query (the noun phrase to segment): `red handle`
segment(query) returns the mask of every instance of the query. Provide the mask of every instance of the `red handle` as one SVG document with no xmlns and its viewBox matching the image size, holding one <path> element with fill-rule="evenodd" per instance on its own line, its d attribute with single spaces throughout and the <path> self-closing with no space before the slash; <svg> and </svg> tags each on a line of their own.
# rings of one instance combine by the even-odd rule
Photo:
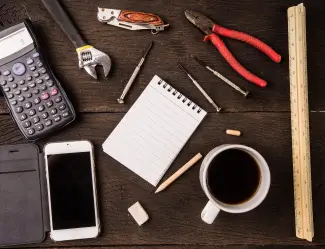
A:
<svg viewBox="0 0 325 249">
<path fill-rule="evenodd" d="M 281 56 L 277 53 L 269 46 L 260 40 L 250 35 L 246 34 L 245 33 L 227 29 L 216 24 L 213 27 L 212 31 L 217 34 L 227 37 L 239 40 L 247 43 L 258 49 L 264 53 L 269 57 L 275 62 L 279 63 L 281 60 Z"/>
<path fill-rule="evenodd" d="M 236 71 L 247 80 L 261 87 L 266 87 L 267 83 L 266 81 L 258 77 L 247 70 L 240 64 L 228 49 L 218 35 L 214 34 L 210 34 L 204 37 L 204 41 L 206 41 L 210 40 L 219 51 L 225 59 L 232 67 L 235 71 Z"/>
</svg>

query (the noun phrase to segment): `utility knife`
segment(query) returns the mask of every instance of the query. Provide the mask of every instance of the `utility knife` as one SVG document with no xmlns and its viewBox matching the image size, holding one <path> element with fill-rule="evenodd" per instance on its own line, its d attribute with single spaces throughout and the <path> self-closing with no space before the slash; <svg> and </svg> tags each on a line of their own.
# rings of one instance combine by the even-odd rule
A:
<svg viewBox="0 0 325 249">
<path fill-rule="evenodd" d="M 98 7 L 98 12 L 97 17 L 99 21 L 115 26 L 126 29 L 133 30 L 143 30 L 148 29 L 154 34 L 164 30 L 170 24 L 164 24 L 163 20 L 157 15 L 151 13 L 139 12 L 127 10 L 112 9 L 102 8 Z"/>
</svg>

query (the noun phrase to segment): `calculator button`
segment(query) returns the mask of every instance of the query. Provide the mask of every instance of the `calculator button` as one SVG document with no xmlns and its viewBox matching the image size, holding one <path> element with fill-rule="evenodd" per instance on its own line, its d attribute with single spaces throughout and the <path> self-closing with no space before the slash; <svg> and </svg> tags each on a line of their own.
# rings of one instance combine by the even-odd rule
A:
<svg viewBox="0 0 325 249">
<path fill-rule="evenodd" d="M 31 92 L 34 94 L 38 94 L 39 93 L 39 89 L 35 89 Z"/>
<path fill-rule="evenodd" d="M 11 93 L 8 93 L 7 95 L 8 99 L 11 99 L 15 96 Z"/>
<path fill-rule="evenodd" d="M 62 97 L 60 96 L 57 97 L 53 100 L 57 103 L 60 103 L 62 101 Z"/>
<path fill-rule="evenodd" d="M 47 86 L 45 85 L 43 85 L 39 88 L 43 91 L 45 91 L 47 88 Z"/>
<path fill-rule="evenodd" d="M 44 83 L 43 82 L 43 80 L 42 79 L 38 79 L 34 82 L 38 84 Z"/>
<path fill-rule="evenodd" d="M 37 85 L 35 83 L 31 83 L 30 82 L 29 87 L 33 88 Z"/>
<path fill-rule="evenodd" d="M 32 128 L 31 128 L 27 130 L 27 132 L 29 135 L 33 135 L 35 132 L 36 131 Z"/>
<path fill-rule="evenodd" d="M 40 61 L 36 64 L 40 67 L 44 66 L 42 65 L 44 64 Z"/>
<path fill-rule="evenodd" d="M 26 86 L 22 88 L 22 91 L 26 92 L 29 88 L 27 87 L 29 86 Z"/>
<path fill-rule="evenodd" d="M 41 75 L 37 72 L 32 75 L 36 78 L 40 76 Z"/>
<path fill-rule="evenodd" d="M 20 95 L 21 94 L 21 90 L 17 90 L 14 92 L 16 95 Z"/>
<path fill-rule="evenodd" d="M 43 112 L 45 113 L 42 113 L 42 118 L 45 119 L 49 116 L 47 112 Z"/>
<path fill-rule="evenodd" d="M 23 125 L 25 128 L 29 128 L 31 126 L 31 122 L 29 121 L 25 121 L 24 123 L 23 121 Z"/>
<path fill-rule="evenodd" d="M 24 80 L 20 80 L 19 83 L 19 85 L 21 85 L 25 84 L 25 81 Z"/>
<path fill-rule="evenodd" d="M 4 80 L 0 82 L 0 84 L 1 86 L 5 86 L 7 82 L 8 81 Z"/>
<path fill-rule="evenodd" d="M 24 109 L 20 106 L 19 106 L 15 108 L 16 113 L 21 113 L 23 110 Z"/>
<path fill-rule="evenodd" d="M 9 89 L 11 88 L 7 87 L 3 89 L 5 92 L 9 92 L 11 90 Z"/>
<path fill-rule="evenodd" d="M 34 60 L 33 59 L 29 59 L 25 62 L 29 65 L 30 65 L 34 63 Z"/>
<path fill-rule="evenodd" d="M 41 68 L 39 72 L 43 74 L 47 73 L 46 72 L 46 69 L 45 68 Z"/>
<path fill-rule="evenodd" d="M 35 127 L 37 131 L 39 131 L 43 130 L 44 126 L 41 124 L 36 124 Z"/>
<path fill-rule="evenodd" d="M 32 107 L 32 103 L 30 102 L 26 102 L 25 104 L 25 108 L 28 109 Z"/>
<path fill-rule="evenodd" d="M 27 81 L 31 81 L 32 80 L 32 76 L 28 76 L 26 77 Z"/>
<path fill-rule="evenodd" d="M 51 95 L 54 96 L 58 94 L 58 90 L 56 88 L 52 88 L 50 92 Z"/>
<path fill-rule="evenodd" d="M 45 108 L 44 105 L 41 105 L 37 107 L 38 111 L 40 112 L 44 111 Z"/>
<path fill-rule="evenodd" d="M 52 80 L 50 80 L 45 83 L 50 87 L 52 87 L 54 84 Z"/>
<path fill-rule="evenodd" d="M 8 80 L 9 82 L 13 82 L 14 81 L 14 77 L 10 76 L 9 75 Z"/>
<path fill-rule="evenodd" d="M 13 100 L 9 103 L 11 103 L 11 105 L 16 105 L 18 103 L 17 100 Z"/>
<path fill-rule="evenodd" d="M 52 125 L 52 120 L 48 119 L 50 120 L 46 120 L 44 124 L 46 125 L 44 126 L 48 126 L 47 127 Z"/>
<path fill-rule="evenodd" d="M 57 113 L 57 109 L 56 108 L 52 108 L 54 109 L 51 109 L 50 113 L 53 115 Z"/>
<path fill-rule="evenodd" d="M 25 100 L 24 96 L 19 96 L 18 99 L 19 102 L 23 102 Z"/>
<path fill-rule="evenodd" d="M 15 89 L 19 86 L 16 84 L 12 84 L 11 88 L 12 87 L 14 89 Z"/>
<path fill-rule="evenodd" d="M 41 102 L 40 97 L 39 99 L 38 97 L 34 99 L 34 103 L 37 104 L 39 104 Z"/>
<path fill-rule="evenodd" d="M 44 79 L 45 80 L 49 80 L 50 78 L 48 74 L 45 74 Z"/>
<path fill-rule="evenodd" d="M 35 123 L 35 124 L 39 122 L 40 120 L 41 119 L 37 116 L 32 118 L 33 123 Z"/>
<path fill-rule="evenodd" d="M 52 107 L 53 106 L 53 102 L 52 101 L 48 101 L 46 104 L 47 107 Z"/>
<path fill-rule="evenodd" d="M 58 106 L 59 110 L 63 111 L 64 110 L 66 109 L 66 105 L 62 103 L 63 104 L 61 104 Z"/>
<path fill-rule="evenodd" d="M 19 62 L 17 63 L 15 63 L 12 68 L 13 73 L 18 76 L 19 76 L 23 75 L 26 71 L 26 68 L 24 64 Z"/>
<path fill-rule="evenodd" d="M 47 93 L 43 93 L 41 96 L 41 98 L 44 100 L 46 100 L 51 96 Z M 48 103 L 49 103 L 49 102 L 48 101 Z M 52 106 L 52 105 L 51 104 L 51 106 Z M 50 106 L 49 105 L 49 107 L 50 107 Z"/>
<path fill-rule="evenodd" d="M 8 70 L 7 70 L 3 72 L 3 75 L 6 76 L 10 75 L 12 73 Z"/>
<path fill-rule="evenodd" d="M 32 57 L 35 58 L 39 57 L 39 53 L 37 52 L 33 54 Z"/>
<path fill-rule="evenodd" d="M 37 112 L 33 109 L 32 109 L 28 112 L 29 116 L 34 116 L 36 113 Z"/>
<path fill-rule="evenodd" d="M 58 115 L 54 117 L 54 121 L 57 122 L 59 122 L 61 120 L 61 116 L 59 115 Z"/>
<path fill-rule="evenodd" d="M 30 69 L 31 71 L 35 71 L 36 69 L 36 67 L 35 66 L 31 66 Z"/>
<path fill-rule="evenodd" d="M 20 120 L 23 121 L 27 119 L 27 115 L 25 114 L 21 114 L 20 116 Z"/>
<path fill-rule="evenodd" d="M 32 93 L 27 93 L 26 97 L 29 98 L 33 97 L 32 96 Z"/>
<path fill-rule="evenodd" d="M 71 115 L 70 114 L 68 111 L 64 111 L 66 112 L 62 113 L 62 116 L 65 118 Z"/>
</svg>

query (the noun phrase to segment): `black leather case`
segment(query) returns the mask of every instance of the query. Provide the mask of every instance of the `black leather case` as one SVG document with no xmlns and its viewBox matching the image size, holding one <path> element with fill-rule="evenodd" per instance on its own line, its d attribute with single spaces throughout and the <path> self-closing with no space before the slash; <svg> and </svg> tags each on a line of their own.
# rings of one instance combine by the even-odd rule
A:
<svg viewBox="0 0 325 249">
<path fill-rule="evenodd" d="M 14 245 L 35 243 L 43 241 L 50 225 L 49 218 L 45 169 L 43 156 L 36 145 L 32 144 L 21 144 L 19 145 L 12 145 L 0 146 L 0 246 Z"/>
</svg>

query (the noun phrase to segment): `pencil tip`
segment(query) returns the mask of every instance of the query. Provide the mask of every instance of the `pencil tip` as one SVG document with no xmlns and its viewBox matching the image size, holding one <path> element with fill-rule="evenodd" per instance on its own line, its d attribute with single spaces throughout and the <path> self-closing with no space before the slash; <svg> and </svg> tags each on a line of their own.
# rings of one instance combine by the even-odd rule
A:
<svg viewBox="0 0 325 249">
<path fill-rule="evenodd" d="M 155 192 L 155 194 L 159 193 L 160 191 L 159 187 Z"/>
</svg>

